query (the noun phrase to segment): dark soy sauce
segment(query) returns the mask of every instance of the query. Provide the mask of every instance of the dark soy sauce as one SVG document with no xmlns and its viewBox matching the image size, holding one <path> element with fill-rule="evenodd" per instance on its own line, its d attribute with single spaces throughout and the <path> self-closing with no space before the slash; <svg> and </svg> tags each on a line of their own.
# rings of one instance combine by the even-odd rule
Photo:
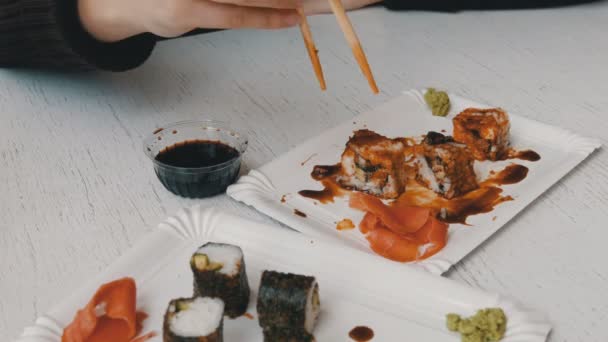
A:
<svg viewBox="0 0 608 342">
<path fill-rule="evenodd" d="M 163 164 L 155 168 L 158 177 L 165 187 L 172 192 L 183 197 L 196 198 L 209 197 L 224 192 L 228 186 L 236 180 L 240 169 L 240 153 L 234 148 L 219 141 L 199 140 L 189 140 L 168 147 L 160 151 L 155 160 Z"/>
</svg>

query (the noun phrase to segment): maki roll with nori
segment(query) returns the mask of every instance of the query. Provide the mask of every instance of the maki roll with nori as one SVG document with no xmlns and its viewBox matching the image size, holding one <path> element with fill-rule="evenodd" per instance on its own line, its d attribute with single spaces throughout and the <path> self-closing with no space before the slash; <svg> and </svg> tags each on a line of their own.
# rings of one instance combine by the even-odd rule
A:
<svg viewBox="0 0 608 342">
<path fill-rule="evenodd" d="M 264 340 L 268 342 L 299 342 L 314 341 L 313 330 L 320 312 L 319 287 L 314 277 L 268 271 L 263 271 L 258 295 L 257 308 L 260 326 L 264 329 Z"/>
<path fill-rule="evenodd" d="M 267 327 L 263 329 L 264 342 L 312 342 L 316 341 L 313 335 L 301 329 L 280 328 L 276 327 Z"/>
<path fill-rule="evenodd" d="M 194 296 L 217 297 L 223 300 L 225 304 L 225 313 L 228 317 L 235 318 L 242 315 L 246 312 L 250 295 L 250 290 L 247 277 L 243 253 L 240 247 L 228 244 L 212 243 L 207 243 L 198 249 L 193 255 L 191 259 L 191 267 L 194 277 Z"/>
<path fill-rule="evenodd" d="M 167 309 L 164 320 L 163 331 L 163 342 L 223 342 L 223 327 L 224 303 L 220 298 L 200 297 L 184 299 L 186 298 L 172 300 Z"/>
</svg>

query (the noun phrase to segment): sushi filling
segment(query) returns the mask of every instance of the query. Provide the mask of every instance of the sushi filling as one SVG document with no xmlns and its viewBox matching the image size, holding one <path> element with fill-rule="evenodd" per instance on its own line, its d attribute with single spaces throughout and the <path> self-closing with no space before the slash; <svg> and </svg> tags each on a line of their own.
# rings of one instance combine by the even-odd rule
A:
<svg viewBox="0 0 608 342">
<path fill-rule="evenodd" d="M 228 276 L 237 275 L 241 267 L 241 261 L 243 257 L 242 250 L 236 246 L 210 243 L 203 246 L 196 251 L 192 258 L 192 262 L 196 269 L 200 271 L 217 271 Z"/>
<path fill-rule="evenodd" d="M 315 280 L 312 288 L 309 292 L 307 297 L 306 310 L 305 323 L 304 328 L 308 333 L 312 334 L 317 320 L 319 316 L 320 312 L 320 306 L 319 289 L 318 285 Z"/>
<path fill-rule="evenodd" d="M 204 297 L 199 297 L 192 300 L 183 300 L 172 303 L 169 307 L 169 324 L 171 332 L 177 336 L 186 337 L 204 337 L 213 334 L 220 327 L 224 312 L 224 303 L 221 299 Z"/>
<path fill-rule="evenodd" d="M 422 156 L 417 156 L 414 163 L 418 168 L 418 177 L 424 184 L 428 188 L 432 190 L 437 193 L 443 193 L 442 188 L 438 182 L 432 169 L 429 165 L 427 159 Z"/>
</svg>

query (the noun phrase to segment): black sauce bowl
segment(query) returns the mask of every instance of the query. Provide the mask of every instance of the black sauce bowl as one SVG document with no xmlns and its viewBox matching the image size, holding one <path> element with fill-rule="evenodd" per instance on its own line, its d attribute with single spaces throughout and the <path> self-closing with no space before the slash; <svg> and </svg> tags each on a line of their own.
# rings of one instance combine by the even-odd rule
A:
<svg viewBox="0 0 608 342">
<path fill-rule="evenodd" d="M 153 162 L 156 175 L 165 188 L 176 195 L 188 198 L 201 198 L 210 197 L 225 192 L 227 187 L 235 182 L 239 174 L 242 158 L 248 146 L 248 140 L 245 134 L 229 127 L 226 123 L 213 120 L 203 120 L 199 121 L 184 121 L 164 126 L 158 129 L 144 140 L 144 152 Z M 185 143 L 197 140 L 219 142 L 233 148 L 238 152 L 238 156 L 219 164 L 200 167 L 182 167 L 170 165 L 159 161 L 156 157 L 164 150 Z"/>
</svg>

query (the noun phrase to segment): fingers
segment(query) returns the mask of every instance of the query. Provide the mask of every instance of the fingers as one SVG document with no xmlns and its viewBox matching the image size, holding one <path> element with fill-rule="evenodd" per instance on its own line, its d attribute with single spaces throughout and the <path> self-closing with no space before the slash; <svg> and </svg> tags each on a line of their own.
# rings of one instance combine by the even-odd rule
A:
<svg viewBox="0 0 608 342">
<path fill-rule="evenodd" d="M 211 0 L 218 3 L 229 4 L 248 7 L 268 8 L 281 9 L 297 9 L 301 5 L 299 0 Z"/>
<path fill-rule="evenodd" d="M 295 10 L 251 7 L 245 7 L 229 4 L 225 4 L 209 1 L 195 1 L 192 10 L 189 14 L 192 26 L 204 28 L 216 28 L 220 29 L 233 28 L 275 29 L 290 27 L 298 24 L 300 20 L 299 14 Z M 249 1 L 259 1 L 257 0 L 246 0 Z"/>
</svg>

